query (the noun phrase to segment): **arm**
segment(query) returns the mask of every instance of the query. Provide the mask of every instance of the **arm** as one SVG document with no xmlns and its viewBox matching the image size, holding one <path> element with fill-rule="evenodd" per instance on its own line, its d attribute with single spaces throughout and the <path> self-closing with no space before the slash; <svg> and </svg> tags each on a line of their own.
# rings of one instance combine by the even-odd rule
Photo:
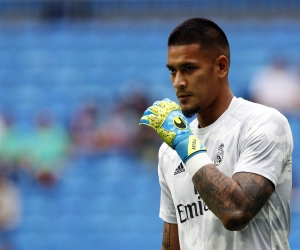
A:
<svg viewBox="0 0 300 250">
<path fill-rule="evenodd" d="M 177 224 L 169 224 L 171 223 L 164 222 L 163 235 L 162 246 L 161 250 L 180 250 L 178 234 L 178 228 Z"/>
<path fill-rule="evenodd" d="M 274 191 L 274 186 L 272 182 L 262 176 L 251 173 L 241 172 L 243 173 L 236 173 L 231 179 L 218 170 L 212 163 L 199 169 L 192 178 L 194 184 L 200 195 L 210 209 L 222 222 L 225 228 L 229 230 L 240 230 L 246 226 L 260 210 Z"/>
<path fill-rule="evenodd" d="M 206 149 L 202 142 L 193 134 L 186 119 L 181 112 L 179 106 L 170 100 L 166 99 L 156 103 L 145 111 L 144 115 L 141 119 L 140 124 L 144 124 L 150 126 L 156 130 L 158 134 L 169 146 L 175 150 L 184 163 L 200 195 L 211 210 L 222 222 L 225 227 L 229 230 L 239 230 L 243 228 L 248 224 L 264 205 L 274 190 L 273 182 L 262 176 L 255 174 L 248 173 L 245 168 L 237 173 L 231 178 L 219 171 L 206 153 Z M 270 168 L 264 169 L 266 162 L 268 167 L 274 165 L 273 169 L 277 169 L 276 175 L 279 175 L 278 159 L 283 157 L 280 153 L 277 160 L 272 161 L 273 157 L 268 157 L 277 145 L 271 141 L 266 140 L 264 130 L 270 134 L 270 128 L 264 124 L 270 119 L 264 119 L 259 125 L 264 125 L 264 129 L 257 130 L 258 123 L 255 121 L 254 126 L 249 126 L 250 130 L 249 134 L 259 133 L 253 137 L 248 135 L 249 141 L 244 144 L 243 153 L 244 157 L 240 157 L 239 162 L 240 166 L 247 166 L 251 164 L 251 159 L 256 158 L 256 162 L 261 159 L 259 170 L 269 171 Z M 266 151 L 257 150 L 257 148 L 263 147 Z M 260 138 L 257 142 L 255 138 Z M 246 155 L 251 155 L 250 159 Z M 271 159 L 269 162 L 265 159 Z"/>
</svg>

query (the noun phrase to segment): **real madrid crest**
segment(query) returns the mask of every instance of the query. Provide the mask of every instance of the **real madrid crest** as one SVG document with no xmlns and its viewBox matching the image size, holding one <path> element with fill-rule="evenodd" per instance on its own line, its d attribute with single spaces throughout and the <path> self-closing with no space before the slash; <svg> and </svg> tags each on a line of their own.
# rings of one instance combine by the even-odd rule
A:
<svg viewBox="0 0 300 250">
<path fill-rule="evenodd" d="M 218 148 L 218 151 L 213 161 L 215 166 L 219 166 L 221 163 L 223 159 L 224 155 L 224 151 L 223 150 L 224 146 L 223 142 Z"/>
</svg>

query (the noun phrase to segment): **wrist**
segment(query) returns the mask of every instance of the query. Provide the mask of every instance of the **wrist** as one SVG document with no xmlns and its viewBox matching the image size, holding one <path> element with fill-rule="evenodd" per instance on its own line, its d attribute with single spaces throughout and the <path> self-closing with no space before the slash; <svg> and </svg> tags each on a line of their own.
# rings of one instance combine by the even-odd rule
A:
<svg viewBox="0 0 300 250">
<path fill-rule="evenodd" d="M 210 158 L 205 151 L 199 151 L 199 152 L 194 154 L 187 160 L 185 164 L 187 172 L 189 173 L 191 177 L 193 177 L 197 171 L 207 164 L 213 164 L 212 160 Z"/>
</svg>

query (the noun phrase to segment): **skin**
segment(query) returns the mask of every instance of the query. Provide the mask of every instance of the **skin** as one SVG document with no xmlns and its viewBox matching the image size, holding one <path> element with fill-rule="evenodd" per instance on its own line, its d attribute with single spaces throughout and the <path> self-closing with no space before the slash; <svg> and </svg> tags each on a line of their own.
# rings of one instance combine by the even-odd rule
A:
<svg viewBox="0 0 300 250">
<path fill-rule="evenodd" d="M 227 109 L 233 97 L 228 81 L 229 62 L 226 56 L 226 52 L 218 48 L 204 49 L 198 44 L 189 44 L 191 45 L 171 46 L 168 49 L 168 60 L 167 67 L 170 71 L 170 76 L 183 113 L 195 113 L 199 122 L 199 126 L 203 128 L 215 122 Z M 249 223 L 265 204 L 275 189 L 272 182 L 265 178 L 256 174 L 243 172 L 237 173 L 230 178 L 219 171 L 217 167 L 213 164 L 208 164 L 198 170 L 192 178 L 194 185 L 208 207 L 221 221 L 226 229 L 233 231 L 241 230 L 249 224 Z M 179 250 L 178 230 L 176 226 L 165 222 L 164 228 L 162 249 L 175 250 Z"/>
<path fill-rule="evenodd" d="M 165 222 L 164 221 L 163 233 L 162 248 L 160 249 L 165 250 L 171 250 L 169 249 L 176 250 L 180 250 L 178 234 L 178 228 L 177 224 L 172 224 Z"/>
</svg>

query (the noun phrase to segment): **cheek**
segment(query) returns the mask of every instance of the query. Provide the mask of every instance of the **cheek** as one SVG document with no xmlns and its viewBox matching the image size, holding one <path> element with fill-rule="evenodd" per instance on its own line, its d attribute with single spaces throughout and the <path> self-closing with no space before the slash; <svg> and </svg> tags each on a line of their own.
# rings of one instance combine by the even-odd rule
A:
<svg viewBox="0 0 300 250">
<path fill-rule="evenodd" d="M 216 77 L 216 75 L 213 69 L 212 67 L 211 69 L 206 71 L 205 73 L 201 74 L 198 75 L 196 85 L 195 83 L 197 93 L 203 96 L 203 98 L 207 97 L 207 95 L 214 95 L 218 88 L 217 83 L 218 85 L 218 77 Z"/>
<path fill-rule="evenodd" d="M 202 78 L 198 78 L 198 80 L 195 84 L 195 94 L 200 97 L 203 98 L 205 98 L 209 93 L 210 92 L 211 92 L 210 88 L 210 84 L 209 79 L 208 79 L 201 77 Z"/>
</svg>

